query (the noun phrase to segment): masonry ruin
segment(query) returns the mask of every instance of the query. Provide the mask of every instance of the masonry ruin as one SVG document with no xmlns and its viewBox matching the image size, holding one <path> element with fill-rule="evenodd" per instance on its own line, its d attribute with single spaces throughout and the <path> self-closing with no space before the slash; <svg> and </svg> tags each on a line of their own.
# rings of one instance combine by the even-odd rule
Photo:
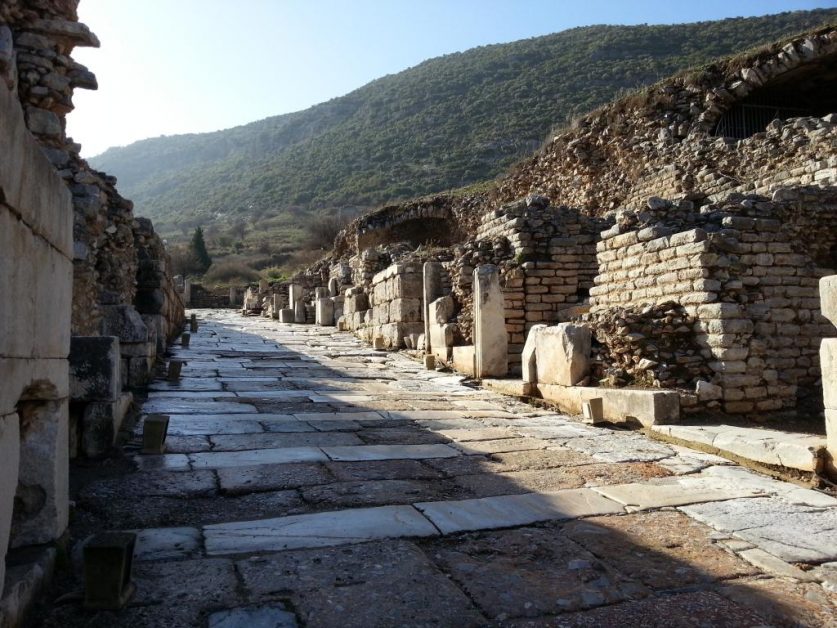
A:
<svg viewBox="0 0 837 628">
<path fill-rule="evenodd" d="M 825 28 L 668 79 L 593 112 L 553 138 L 537 155 L 517 166 L 492 192 L 470 196 L 444 194 L 382 209 L 354 221 L 336 240 L 332 254 L 293 280 L 311 322 L 317 289 L 330 284 L 338 286 L 341 312 L 334 323 L 380 348 L 418 350 L 461 372 L 484 379 L 508 374 L 521 380 L 495 384 L 514 393 L 541 396 L 579 414 L 586 399 L 604 397 L 604 413 L 614 420 L 631 420 L 647 426 L 691 418 L 707 421 L 738 417 L 781 426 L 783 420 L 823 420 L 820 343 L 836 331 L 821 313 L 819 280 L 837 270 L 837 103 L 834 99 L 837 30 Z M 505 364 L 493 373 L 479 370 L 481 305 L 475 277 L 493 271 L 503 298 Z M 572 335 L 544 333 L 541 328 L 566 322 L 590 332 L 590 349 L 581 356 Z M 580 375 L 571 381 L 556 377 L 547 357 L 559 353 Z M 279 284 L 249 292 L 250 304 L 271 315 L 262 302 L 287 289 Z M 821 468 L 818 452 L 809 466 Z"/>
<path fill-rule="evenodd" d="M 118 195 L 115 178 L 94 170 L 79 156 L 80 146 L 65 134 L 65 116 L 72 111 L 73 89 L 97 89 L 96 76 L 69 56 L 75 46 L 99 46 L 96 36 L 76 20 L 77 0 L 53 0 L 31 4 L 12 0 L 0 5 L 0 272 L 3 293 L 0 338 L 0 545 L 3 555 L 38 545 L 37 569 L 48 573 L 57 556 L 54 547 L 66 530 L 69 510 L 69 459 L 104 455 L 111 449 L 132 402 L 132 390 L 146 383 L 184 319 L 183 306 L 173 283 L 165 247 L 148 220 L 133 216 L 131 202 Z M 0 592 L 3 588 L 6 562 L 14 565 L 15 577 L 26 577 L 26 560 L 10 556 L 0 563 Z M 3 621 L 16 624 L 19 600 L 3 607 Z"/>
</svg>

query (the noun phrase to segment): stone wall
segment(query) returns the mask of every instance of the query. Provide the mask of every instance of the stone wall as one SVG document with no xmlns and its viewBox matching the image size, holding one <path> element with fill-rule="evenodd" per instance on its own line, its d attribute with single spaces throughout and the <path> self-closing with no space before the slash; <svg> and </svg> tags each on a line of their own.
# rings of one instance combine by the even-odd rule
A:
<svg viewBox="0 0 837 628">
<path fill-rule="evenodd" d="M 820 314 L 817 289 L 818 278 L 831 271 L 836 246 L 837 191 L 833 187 L 777 190 L 772 201 L 763 197 L 735 195 L 721 203 L 695 211 L 689 202 L 675 208 L 655 198 L 640 222 L 635 215 L 621 215 L 622 221 L 605 233 L 597 246 L 600 271 L 590 297 L 593 316 L 628 309 L 620 326 L 599 338 L 604 342 L 630 339 L 634 345 L 620 346 L 620 355 L 630 361 L 625 371 L 635 378 L 644 375 L 651 383 L 695 387 L 701 402 L 732 414 L 751 414 L 756 417 L 796 408 L 803 401 L 818 398 L 819 365 L 817 355 L 820 340 L 834 332 Z M 683 349 L 675 352 L 648 351 L 647 335 L 632 329 L 629 320 L 650 306 L 673 302 L 684 309 L 675 321 L 662 321 L 661 333 L 667 328 L 671 335 L 686 326 L 692 330 L 693 339 L 681 338 Z"/>
<path fill-rule="evenodd" d="M 770 194 L 776 186 L 801 185 L 833 185 L 837 176 L 834 146 L 836 129 L 832 115 L 837 104 L 828 94 L 837 47 L 837 29 L 830 27 L 683 73 L 628 96 L 589 114 L 551 139 L 541 152 L 520 164 L 501 184 L 491 201 L 498 204 L 533 194 L 545 194 L 553 204 L 566 204 L 596 215 L 622 207 L 640 209 L 649 196 L 717 200 L 732 192 Z M 774 120 L 765 129 L 742 140 L 714 136 L 719 120 L 742 101 L 771 89 L 786 89 L 797 84 L 800 90 L 819 85 L 824 117 L 813 115 L 802 119 Z"/>
<path fill-rule="evenodd" d="M 6 548 L 53 542 L 64 532 L 68 516 L 68 361 L 72 291 L 72 229 L 73 211 L 69 191 L 41 151 L 27 129 L 19 101 L 4 82 L 0 81 L 0 153 L 3 163 L 0 173 L 0 287 L 0 401 L 0 592 L 3 584 Z"/>
</svg>

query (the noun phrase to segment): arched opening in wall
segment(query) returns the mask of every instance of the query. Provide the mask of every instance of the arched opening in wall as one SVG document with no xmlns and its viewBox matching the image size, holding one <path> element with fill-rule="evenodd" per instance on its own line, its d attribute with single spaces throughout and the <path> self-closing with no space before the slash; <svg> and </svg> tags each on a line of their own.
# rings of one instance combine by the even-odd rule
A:
<svg viewBox="0 0 837 628">
<path fill-rule="evenodd" d="M 783 120 L 798 117 L 818 117 L 837 112 L 837 55 L 830 55 L 806 63 L 775 78 L 762 87 L 754 90 L 722 114 L 715 127 L 714 135 L 738 139 L 743 139 L 765 130 L 770 122 L 776 119 Z"/>
<path fill-rule="evenodd" d="M 382 244 L 401 242 L 405 242 L 415 249 L 421 246 L 449 246 L 459 241 L 459 231 L 449 218 L 419 217 L 398 222 L 384 228 L 371 230 L 358 235 L 358 251 Z"/>
<path fill-rule="evenodd" d="M 59 474 L 67 475 L 68 469 L 58 467 L 61 456 L 56 455 L 56 447 L 66 447 L 66 421 L 62 420 L 63 404 L 54 385 L 47 381 L 37 381 L 25 389 L 16 405 L 19 422 L 19 436 L 20 440 L 18 478 L 14 497 L 9 547 L 13 548 L 52 541 L 60 524 L 56 500 L 66 501 L 67 497 L 61 489 L 63 482 L 59 478 Z"/>
</svg>

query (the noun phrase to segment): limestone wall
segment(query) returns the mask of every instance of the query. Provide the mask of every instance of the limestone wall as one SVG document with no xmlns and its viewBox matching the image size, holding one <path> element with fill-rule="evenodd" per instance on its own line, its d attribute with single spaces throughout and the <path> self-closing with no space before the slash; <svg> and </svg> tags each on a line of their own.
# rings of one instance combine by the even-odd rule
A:
<svg viewBox="0 0 837 628">
<path fill-rule="evenodd" d="M 621 207 L 641 209 L 648 196 L 718 200 L 731 192 L 769 194 L 778 186 L 817 184 L 824 187 L 835 183 L 835 116 L 835 106 L 829 69 L 837 52 L 837 29 L 830 27 L 681 74 L 623 98 L 580 119 L 572 128 L 560 132 L 536 155 L 520 164 L 501 184 L 491 201 L 498 204 L 533 194 L 546 195 L 553 204 L 566 204 L 596 215 Z M 742 140 L 714 135 L 719 119 L 747 98 L 773 88 L 786 89 L 797 80 L 798 90 L 820 85 L 823 91 L 817 94 L 824 117 L 810 116 L 798 119 L 774 120 L 764 130 Z"/>
<path fill-rule="evenodd" d="M 66 528 L 68 513 L 68 363 L 72 286 L 72 207 L 70 193 L 28 132 L 19 102 L 4 82 L 0 81 L 0 154 L 4 163 L 0 173 L 0 288 L 3 297 L 0 301 L 0 591 L 3 585 L 6 548 L 51 542 L 58 538 Z"/>
<path fill-rule="evenodd" d="M 423 288 L 423 273 L 421 264 L 395 264 L 376 274 L 372 280 L 369 304 L 371 311 L 371 323 L 366 326 L 365 334 L 371 338 L 382 337 L 385 348 L 402 348 L 406 346 L 404 337 L 414 336 L 410 343 L 414 349 L 418 335 L 424 333 L 422 308 Z"/>
<path fill-rule="evenodd" d="M 735 196 L 697 212 L 688 206 L 666 209 L 667 222 L 654 222 L 652 210 L 645 215 L 646 221 L 632 224 L 629 216 L 605 233 L 597 246 L 600 271 L 590 297 L 593 316 L 621 310 L 624 317 L 621 325 L 598 338 L 607 343 L 614 336 L 634 341 L 634 349 L 625 349 L 620 354 L 632 358 L 625 371 L 636 377 L 639 371 L 649 371 L 650 379 L 694 387 L 699 379 L 711 385 L 698 389 L 700 401 L 729 413 L 762 416 L 769 412 L 794 409 L 801 403 L 819 396 L 816 388 L 819 375 L 817 352 L 821 339 L 834 333 L 820 313 L 817 289 L 818 278 L 830 270 L 820 264 L 833 263 L 837 209 L 835 190 L 806 188 L 777 191 L 775 202 L 758 196 Z M 647 350 L 649 338 L 633 329 L 629 320 L 649 305 L 673 303 L 683 307 L 683 315 L 667 323 L 670 333 L 689 325 L 694 337 L 671 355 Z M 800 211 L 801 199 L 807 199 L 807 211 Z M 685 224 L 701 225 L 680 231 Z M 658 198 L 652 205 L 663 211 Z M 680 372 L 672 382 L 675 366 Z"/>
</svg>

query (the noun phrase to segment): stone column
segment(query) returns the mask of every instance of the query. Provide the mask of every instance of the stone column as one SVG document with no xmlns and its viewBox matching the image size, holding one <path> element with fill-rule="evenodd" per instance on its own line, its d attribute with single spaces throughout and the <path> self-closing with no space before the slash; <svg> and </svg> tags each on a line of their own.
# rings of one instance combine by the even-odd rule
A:
<svg viewBox="0 0 837 628">
<path fill-rule="evenodd" d="M 184 284 L 183 299 L 184 305 L 188 306 L 191 305 L 191 292 L 192 284 L 188 279 L 184 279 Z"/>
<path fill-rule="evenodd" d="M 237 287 L 231 286 L 229 290 L 229 306 L 233 306 L 237 305 L 238 300 Z"/>
<path fill-rule="evenodd" d="M 328 288 L 324 287 L 316 287 L 315 290 L 315 294 L 314 299 L 315 302 L 320 299 L 329 297 Z"/>
<path fill-rule="evenodd" d="M 431 334 L 430 330 L 431 320 L 429 314 L 429 310 L 430 304 L 438 298 L 442 296 L 442 265 L 438 262 L 426 262 L 423 267 L 423 312 L 425 343 L 425 352 L 430 355 L 431 351 Z"/>
<path fill-rule="evenodd" d="M 837 338 L 827 338 L 822 340 L 820 355 L 825 412 L 827 449 L 832 458 L 831 467 L 833 473 L 837 467 Z M 837 275 L 820 278 L 819 289 L 822 315 L 837 327 Z"/>
<path fill-rule="evenodd" d="M 288 288 L 289 300 L 289 308 L 295 309 L 297 302 L 302 300 L 303 291 L 301 286 L 294 284 L 290 284 Z"/>
<path fill-rule="evenodd" d="M 282 308 L 281 307 L 282 303 L 281 302 L 281 295 L 278 293 L 274 293 L 272 296 L 272 318 L 277 319 L 279 318 L 279 312 Z"/>
<path fill-rule="evenodd" d="M 306 313 L 305 304 L 301 298 L 295 302 L 294 308 L 294 322 L 297 323 L 302 324 L 306 323 Z"/>
<path fill-rule="evenodd" d="M 474 326 L 475 376 L 479 378 L 484 377 L 502 377 L 508 373 L 508 340 L 505 322 L 505 303 L 499 280 L 499 271 L 495 265 L 483 265 L 474 269 Z"/>
<path fill-rule="evenodd" d="M 333 277 L 329 281 L 328 286 L 329 296 L 334 297 L 339 296 L 339 289 L 340 285 L 338 279 Z"/>
<path fill-rule="evenodd" d="M 334 326 L 334 301 L 329 297 L 324 297 L 316 300 L 315 320 L 316 324 L 326 326 Z"/>
</svg>

